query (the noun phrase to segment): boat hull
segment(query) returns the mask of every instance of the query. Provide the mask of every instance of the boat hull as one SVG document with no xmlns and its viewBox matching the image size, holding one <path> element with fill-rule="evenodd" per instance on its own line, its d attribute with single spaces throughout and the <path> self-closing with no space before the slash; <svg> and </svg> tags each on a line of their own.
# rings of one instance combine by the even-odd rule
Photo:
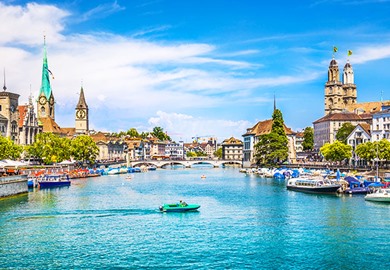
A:
<svg viewBox="0 0 390 270">
<path fill-rule="evenodd" d="M 332 186 L 328 186 L 314 187 L 309 187 L 291 186 L 287 186 L 288 191 L 289 190 L 307 193 L 324 194 L 331 194 L 335 193 L 339 190 L 340 186 L 336 185 Z"/>
<path fill-rule="evenodd" d="M 200 205 L 193 204 L 185 205 L 187 206 L 182 206 L 178 204 L 165 204 L 159 208 L 161 212 L 181 212 L 198 211 L 196 210 L 200 208 Z"/>
<path fill-rule="evenodd" d="M 58 187 L 69 186 L 71 185 L 71 182 L 69 181 L 41 181 L 43 182 L 39 182 L 39 186 L 41 189 L 44 188 Z"/>
</svg>

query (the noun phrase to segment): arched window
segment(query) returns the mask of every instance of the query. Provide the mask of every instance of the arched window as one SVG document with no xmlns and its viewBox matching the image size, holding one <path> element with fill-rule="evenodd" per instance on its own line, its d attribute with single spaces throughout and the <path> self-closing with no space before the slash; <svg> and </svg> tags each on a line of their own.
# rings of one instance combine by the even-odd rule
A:
<svg viewBox="0 0 390 270">
<path fill-rule="evenodd" d="M 44 116 L 46 115 L 45 109 L 46 108 L 42 106 L 41 109 L 41 115 Z"/>
</svg>

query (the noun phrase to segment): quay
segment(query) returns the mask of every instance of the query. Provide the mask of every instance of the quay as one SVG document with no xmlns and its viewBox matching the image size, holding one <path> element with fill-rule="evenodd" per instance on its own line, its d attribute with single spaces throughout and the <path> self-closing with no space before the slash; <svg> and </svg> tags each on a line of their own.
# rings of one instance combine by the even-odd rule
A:
<svg viewBox="0 0 390 270">
<path fill-rule="evenodd" d="M 8 176 L 0 177 L 0 198 L 19 194 L 28 192 L 27 175 L 16 175 L 14 176 Z"/>
</svg>

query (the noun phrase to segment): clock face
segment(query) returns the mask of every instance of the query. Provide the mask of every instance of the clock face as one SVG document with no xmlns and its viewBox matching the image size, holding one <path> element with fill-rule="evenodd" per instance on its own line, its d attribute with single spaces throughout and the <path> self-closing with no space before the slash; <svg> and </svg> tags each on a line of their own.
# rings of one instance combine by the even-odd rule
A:
<svg viewBox="0 0 390 270">
<path fill-rule="evenodd" d="M 76 117 L 79 119 L 84 119 L 86 114 L 85 115 L 85 111 L 83 110 L 78 110 L 76 113 Z"/>
<path fill-rule="evenodd" d="M 42 95 L 39 99 L 39 103 L 42 105 L 45 105 L 46 101 L 46 98 L 43 96 Z"/>
</svg>

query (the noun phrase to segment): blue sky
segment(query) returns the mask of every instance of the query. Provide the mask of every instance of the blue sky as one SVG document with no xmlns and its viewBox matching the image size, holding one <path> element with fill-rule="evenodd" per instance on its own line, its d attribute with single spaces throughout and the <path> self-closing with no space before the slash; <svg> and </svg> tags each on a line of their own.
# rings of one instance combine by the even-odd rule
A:
<svg viewBox="0 0 390 270">
<path fill-rule="evenodd" d="M 115 132 L 133 127 L 141 131 L 151 130 L 155 126 L 162 126 L 173 139 L 189 141 L 193 135 L 214 135 L 220 141 L 231 136 L 239 137 L 258 121 L 271 118 L 274 94 L 288 126 L 298 132 L 324 115 L 324 85 L 327 79 L 327 69 L 332 56 L 333 45 L 340 49 L 335 56 L 341 71 L 347 59 L 347 50 L 353 51 L 350 61 L 354 70 L 359 102 L 390 100 L 390 16 L 390 0 L 248 1 L 211 0 L 91 1 L 0 1 L 0 15 L 2 22 L 0 29 L 0 58 L 6 72 L 8 90 L 21 94 L 20 103 L 26 103 L 30 91 L 36 98 L 40 87 L 43 34 L 46 33 L 49 67 L 56 77 L 51 81 L 56 102 L 56 120 L 62 128 L 74 126 L 74 114 L 80 88 L 82 84 L 90 110 L 90 126 L 96 130 Z"/>
</svg>

